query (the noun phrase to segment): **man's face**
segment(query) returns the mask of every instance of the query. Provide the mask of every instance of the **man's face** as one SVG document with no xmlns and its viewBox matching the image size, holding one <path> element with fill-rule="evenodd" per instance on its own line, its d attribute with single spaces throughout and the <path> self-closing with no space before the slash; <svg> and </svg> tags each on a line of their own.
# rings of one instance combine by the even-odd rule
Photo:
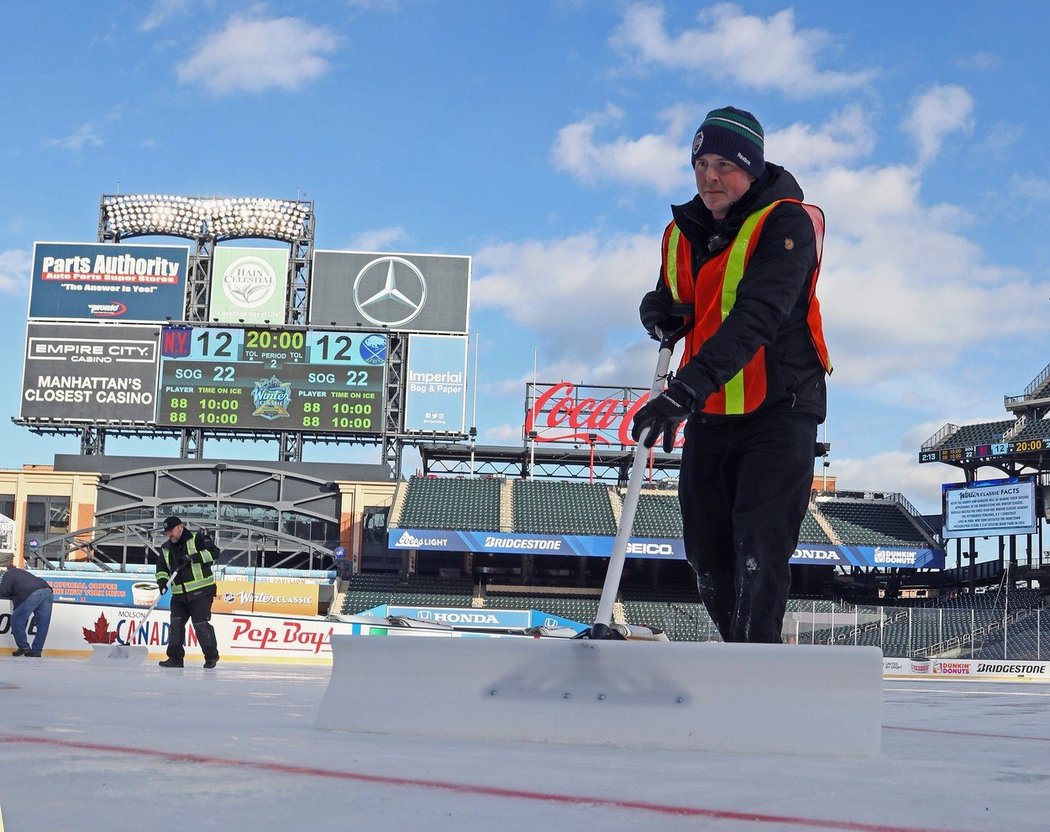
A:
<svg viewBox="0 0 1050 832">
<path fill-rule="evenodd" d="M 724 219 L 730 207 L 746 193 L 754 180 L 754 177 L 727 159 L 717 154 L 709 153 L 698 157 L 694 166 L 697 190 L 703 202 L 717 220 Z"/>
<path fill-rule="evenodd" d="M 182 535 L 184 528 L 184 524 L 178 524 L 171 529 L 166 531 L 166 534 L 169 540 L 174 543 L 178 541 Z"/>
</svg>

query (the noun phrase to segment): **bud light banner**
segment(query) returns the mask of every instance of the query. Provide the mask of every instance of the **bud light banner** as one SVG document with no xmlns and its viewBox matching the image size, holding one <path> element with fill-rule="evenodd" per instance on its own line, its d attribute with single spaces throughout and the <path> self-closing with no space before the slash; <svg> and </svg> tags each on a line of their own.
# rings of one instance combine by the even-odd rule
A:
<svg viewBox="0 0 1050 832">
<path fill-rule="evenodd" d="M 610 536 L 556 535 L 392 528 L 388 532 L 388 548 L 402 550 L 559 555 L 578 557 L 611 557 L 614 539 Z M 798 565 L 850 565 L 868 567 L 942 569 L 946 560 L 943 550 L 905 547 L 840 546 L 828 544 L 800 544 L 789 562 Z M 683 540 L 666 538 L 630 538 L 626 557 L 665 560 L 685 560 L 685 550 Z"/>
<path fill-rule="evenodd" d="M 210 320 L 228 323 L 263 324 L 280 324 L 285 322 L 286 296 L 289 254 L 288 249 L 217 246 L 214 252 L 209 315 Z"/>
<path fill-rule="evenodd" d="M 408 432 L 465 433 L 467 338 L 460 336 L 411 334 L 409 338 L 404 419 L 404 430 Z"/>
<path fill-rule="evenodd" d="M 166 319 L 182 320 L 190 249 L 184 246 L 133 245 L 104 243 L 37 242 L 34 247 L 33 270 L 31 277 L 29 318 L 142 322 L 160 322 Z"/>
</svg>

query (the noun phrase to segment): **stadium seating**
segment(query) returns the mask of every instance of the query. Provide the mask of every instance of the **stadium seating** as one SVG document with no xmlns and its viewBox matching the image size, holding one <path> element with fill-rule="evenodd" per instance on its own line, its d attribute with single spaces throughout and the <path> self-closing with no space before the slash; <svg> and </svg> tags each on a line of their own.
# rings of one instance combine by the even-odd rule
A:
<svg viewBox="0 0 1050 832">
<path fill-rule="evenodd" d="M 531 594 L 527 591 L 520 593 L 489 593 L 485 600 L 485 607 L 493 609 L 534 609 L 583 623 L 593 622 L 597 615 L 599 600 L 597 596 L 576 596 L 557 594 Z"/>
<path fill-rule="evenodd" d="M 397 526 L 408 528 L 481 531 L 495 531 L 500 529 L 500 491 L 502 480 L 490 478 L 421 477 L 413 476 L 408 481 L 406 495 Z"/>
<path fill-rule="evenodd" d="M 1014 419 L 1007 419 L 959 426 L 957 430 L 937 443 L 936 448 L 957 448 L 978 444 L 998 442 L 1003 440 L 1003 435 L 1016 424 Z"/>
<path fill-rule="evenodd" d="M 513 480 L 512 485 L 513 491 L 514 531 L 520 533 L 613 536 L 617 531 L 608 486 L 600 484 L 535 479 L 531 480 Z"/>
<path fill-rule="evenodd" d="M 811 509 L 806 512 L 800 531 L 799 542 L 805 544 L 829 544 L 833 542 L 814 517 Z"/>
<path fill-rule="evenodd" d="M 667 538 L 680 539 L 683 535 L 681 512 L 676 493 L 641 492 L 632 530 L 632 536 L 651 538 Z"/>
<path fill-rule="evenodd" d="M 829 522 L 844 545 L 854 545 L 933 546 L 932 540 L 927 539 L 909 518 L 901 506 L 893 501 L 880 502 L 865 500 L 826 498 L 817 498 L 816 508 Z"/>
</svg>

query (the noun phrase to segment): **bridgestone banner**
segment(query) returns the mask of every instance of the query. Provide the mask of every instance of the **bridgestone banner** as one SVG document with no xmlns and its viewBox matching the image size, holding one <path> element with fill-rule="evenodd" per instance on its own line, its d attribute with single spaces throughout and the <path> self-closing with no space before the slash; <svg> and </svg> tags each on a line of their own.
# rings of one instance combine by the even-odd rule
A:
<svg viewBox="0 0 1050 832">
<path fill-rule="evenodd" d="M 471 261 L 470 257 L 429 254 L 385 254 L 343 251 L 315 251 L 311 273 L 310 306 L 310 324 L 317 326 L 340 326 L 383 329 L 410 332 L 430 332 L 463 334 L 467 333 Z"/>
<path fill-rule="evenodd" d="M 263 324 L 268 322 L 273 325 L 284 324 L 285 318 L 289 249 L 219 246 L 214 250 L 209 315 L 210 320 L 228 323 Z"/>
<path fill-rule="evenodd" d="M 128 245 L 122 244 L 37 242 L 34 247 L 33 269 L 30 286 L 30 318 L 49 319 L 116 320 L 130 322 L 161 322 L 168 318 L 178 321 L 183 317 L 189 250 L 186 246 Z"/>
<path fill-rule="evenodd" d="M 30 322 L 28 326 L 20 413 L 22 418 L 60 419 L 79 422 L 115 421 L 154 422 L 157 383 L 159 331 L 158 327 L 90 324 L 50 324 Z"/>
<path fill-rule="evenodd" d="M 610 557 L 615 539 L 611 536 L 551 535 L 481 531 L 440 530 L 395 527 L 388 529 L 388 548 L 398 550 L 562 555 L 577 557 Z M 853 546 L 799 543 L 789 562 L 793 565 L 850 565 L 889 568 L 944 568 L 944 551 L 922 548 Z M 628 543 L 626 556 L 630 558 L 673 560 L 686 560 L 683 540 L 672 538 L 641 538 L 631 537 Z"/>
</svg>

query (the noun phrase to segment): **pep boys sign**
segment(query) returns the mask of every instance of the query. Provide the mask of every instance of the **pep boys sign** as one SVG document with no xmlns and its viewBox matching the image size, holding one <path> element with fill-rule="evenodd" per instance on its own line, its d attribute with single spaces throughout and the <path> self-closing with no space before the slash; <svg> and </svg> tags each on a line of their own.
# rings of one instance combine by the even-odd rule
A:
<svg viewBox="0 0 1050 832">
<path fill-rule="evenodd" d="M 527 441 L 534 430 L 536 442 L 574 444 L 616 445 L 627 447 L 635 445 L 631 435 L 631 424 L 635 414 L 649 400 L 649 391 L 639 388 L 580 386 L 563 381 L 555 384 L 527 384 L 524 435 Z M 675 445 L 681 447 L 683 439 L 680 431 Z"/>
</svg>

